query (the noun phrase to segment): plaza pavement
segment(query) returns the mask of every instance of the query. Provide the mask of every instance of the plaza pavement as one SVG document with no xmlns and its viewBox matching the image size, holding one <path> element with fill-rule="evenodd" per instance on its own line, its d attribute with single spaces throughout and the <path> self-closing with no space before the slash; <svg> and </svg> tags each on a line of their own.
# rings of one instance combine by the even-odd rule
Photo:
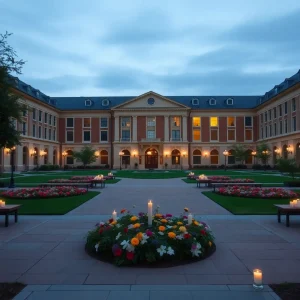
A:
<svg viewBox="0 0 300 300">
<path fill-rule="evenodd" d="M 276 299 L 276 295 L 266 286 L 263 292 L 256 292 L 250 287 L 253 281 L 252 270 L 256 268 L 263 269 L 263 283 L 299 282 L 300 274 L 300 216 L 291 216 L 291 228 L 286 228 L 284 223 L 278 225 L 276 216 L 235 216 L 201 194 L 200 189 L 179 179 L 149 180 L 123 179 L 119 183 L 107 186 L 98 196 L 64 216 L 20 216 L 19 223 L 15 224 L 12 219 L 9 228 L 4 228 L 4 218 L 0 218 L 0 282 L 18 281 L 30 285 L 14 299 L 96 299 L 119 299 L 121 294 L 123 299 L 158 299 L 169 298 L 175 300 L 186 296 L 193 299 Z M 135 204 L 134 212 L 146 211 L 148 199 L 153 199 L 154 205 L 159 204 L 162 213 L 180 214 L 184 207 L 189 207 L 196 217 L 209 224 L 216 238 L 217 251 L 209 258 L 196 263 L 170 268 L 143 268 L 117 267 L 91 258 L 83 251 L 87 232 L 93 228 L 96 223 L 109 217 L 113 209 L 131 208 Z"/>
</svg>

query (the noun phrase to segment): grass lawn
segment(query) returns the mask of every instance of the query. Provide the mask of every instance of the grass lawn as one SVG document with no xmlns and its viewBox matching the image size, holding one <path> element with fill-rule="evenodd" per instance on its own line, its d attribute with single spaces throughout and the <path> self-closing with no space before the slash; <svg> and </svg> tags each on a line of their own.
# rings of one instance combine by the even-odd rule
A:
<svg viewBox="0 0 300 300">
<path fill-rule="evenodd" d="M 253 198 L 249 198 L 226 196 L 220 195 L 216 193 L 212 192 L 201 192 L 206 196 L 235 215 L 269 215 L 276 214 L 277 210 L 274 206 L 274 204 L 289 204 L 290 199 L 271 199 Z M 300 193 L 299 189 L 294 192 Z"/>
<path fill-rule="evenodd" d="M 51 198 L 43 199 L 45 198 L 29 199 L 9 199 L 1 196 L 1 198 L 6 201 L 6 204 L 20 204 L 22 205 L 19 210 L 19 215 L 63 215 L 81 205 L 99 194 L 99 192 L 90 191 L 83 195 L 68 197 L 55 198 Z"/>
</svg>

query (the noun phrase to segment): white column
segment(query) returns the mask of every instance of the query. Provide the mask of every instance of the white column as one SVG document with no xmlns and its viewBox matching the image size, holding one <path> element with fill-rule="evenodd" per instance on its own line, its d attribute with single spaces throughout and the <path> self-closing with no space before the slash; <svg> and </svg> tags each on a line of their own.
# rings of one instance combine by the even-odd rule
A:
<svg viewBox="0 0 300 300">
<path fill-rule="evenodd" d="M 165 141 L 169 141 L 169 116 L 165 116 L 164 121 L 164 139 Z"/>
<path fill-rule="evenodd" d="M 114 141 L 119 141 L 119 118 L 117 115 L 115 118 L 114 138 Z"/>
<path fill-rule="evenodd" d="M 188 117 L 184 116 L 182 118 L 182 129 L 183 135 L 182 137 L 184 142 L 188 141 L 187 140 L 187 118 Z"/>
<path fill-rule="evenodd" d="M 132 131 L 133 129 L 132 137 L 132 141 L 135 142 L 137 141 L 137 116 L 133 116 L 133 125 L 132 129 L 133 127 Z"/>
</svg>

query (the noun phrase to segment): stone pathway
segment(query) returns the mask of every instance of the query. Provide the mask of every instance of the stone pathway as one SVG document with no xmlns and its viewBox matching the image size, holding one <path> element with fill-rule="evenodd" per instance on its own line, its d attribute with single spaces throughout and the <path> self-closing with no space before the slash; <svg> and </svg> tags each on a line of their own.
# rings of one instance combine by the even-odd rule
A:
<svg viewBox="0 0 300 300">
<path fill-rule="evenodd" d="M 114 185 L 108 185 L 100 195 L 64 216 L 20 216 L 19 223 L 15 224 L 12 222 L 8 228 L 4 228 L 4 217 L 0 218 L 0 282 L 17 280 L 30 285 L 17 299 L 92 299 L 119 299 L 122 293 L 122 299 L 159 299 L 163 298 L 180 299 L 184 296 L 194 299 L 242 299 L 274 299 L 273 295 L 267 288 L 262 292 L 254 292 L 249 286 L 253 283 L 252 269 L 257 268 L 263 269 L 264 283 L 299 282 L 300 274 L 300 216 L 291 216 L 291 228 L 277 223 L 276 216 L 234 216 L 201 194 L 199 189 L 178 179 L 158 180 L 144 180 L 125 179 Z M 87 255 L 84 250 L 86 234 L 98 221 L 108 219 L 113 209 L 119 210 L 137 204 L 136 211 L 145 210 L 149 198 L 161 206 L 161 211 L 179 214 L 185 206 L 189 207 L 196 216 L 209 224 L 216 238 L 217 251 L 208 259 L 193 264 L 163 269 L 133 268 L 119 267 L 95 260 Z M 119 286 L 127 291 L 118 291 Z"/>
</svg>

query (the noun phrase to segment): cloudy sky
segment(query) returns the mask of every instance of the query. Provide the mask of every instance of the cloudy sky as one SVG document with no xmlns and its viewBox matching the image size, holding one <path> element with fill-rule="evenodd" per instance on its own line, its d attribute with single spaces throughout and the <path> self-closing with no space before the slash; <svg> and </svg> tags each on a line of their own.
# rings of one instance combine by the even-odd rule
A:
<svg viewBox="0 0 300 300">
<path fill-rule="evenodd" d="M 13 33 L 9 41 L 21 58 L 27 61 L 20 78 L 34 87 L 51 96 L 71 96 L 138 95 L 151 90 L 164 95 L 258 95 L 263 94 L 288 77 L 297 72 L 300 67 L 300 16 L 300 0 L 275 1 L 271 0 L 229 0 L 195 1 L 187 0 L 141 1 L 71 0 L 0 0 L 0 33 L 7 31 Z"/>
</svg>

